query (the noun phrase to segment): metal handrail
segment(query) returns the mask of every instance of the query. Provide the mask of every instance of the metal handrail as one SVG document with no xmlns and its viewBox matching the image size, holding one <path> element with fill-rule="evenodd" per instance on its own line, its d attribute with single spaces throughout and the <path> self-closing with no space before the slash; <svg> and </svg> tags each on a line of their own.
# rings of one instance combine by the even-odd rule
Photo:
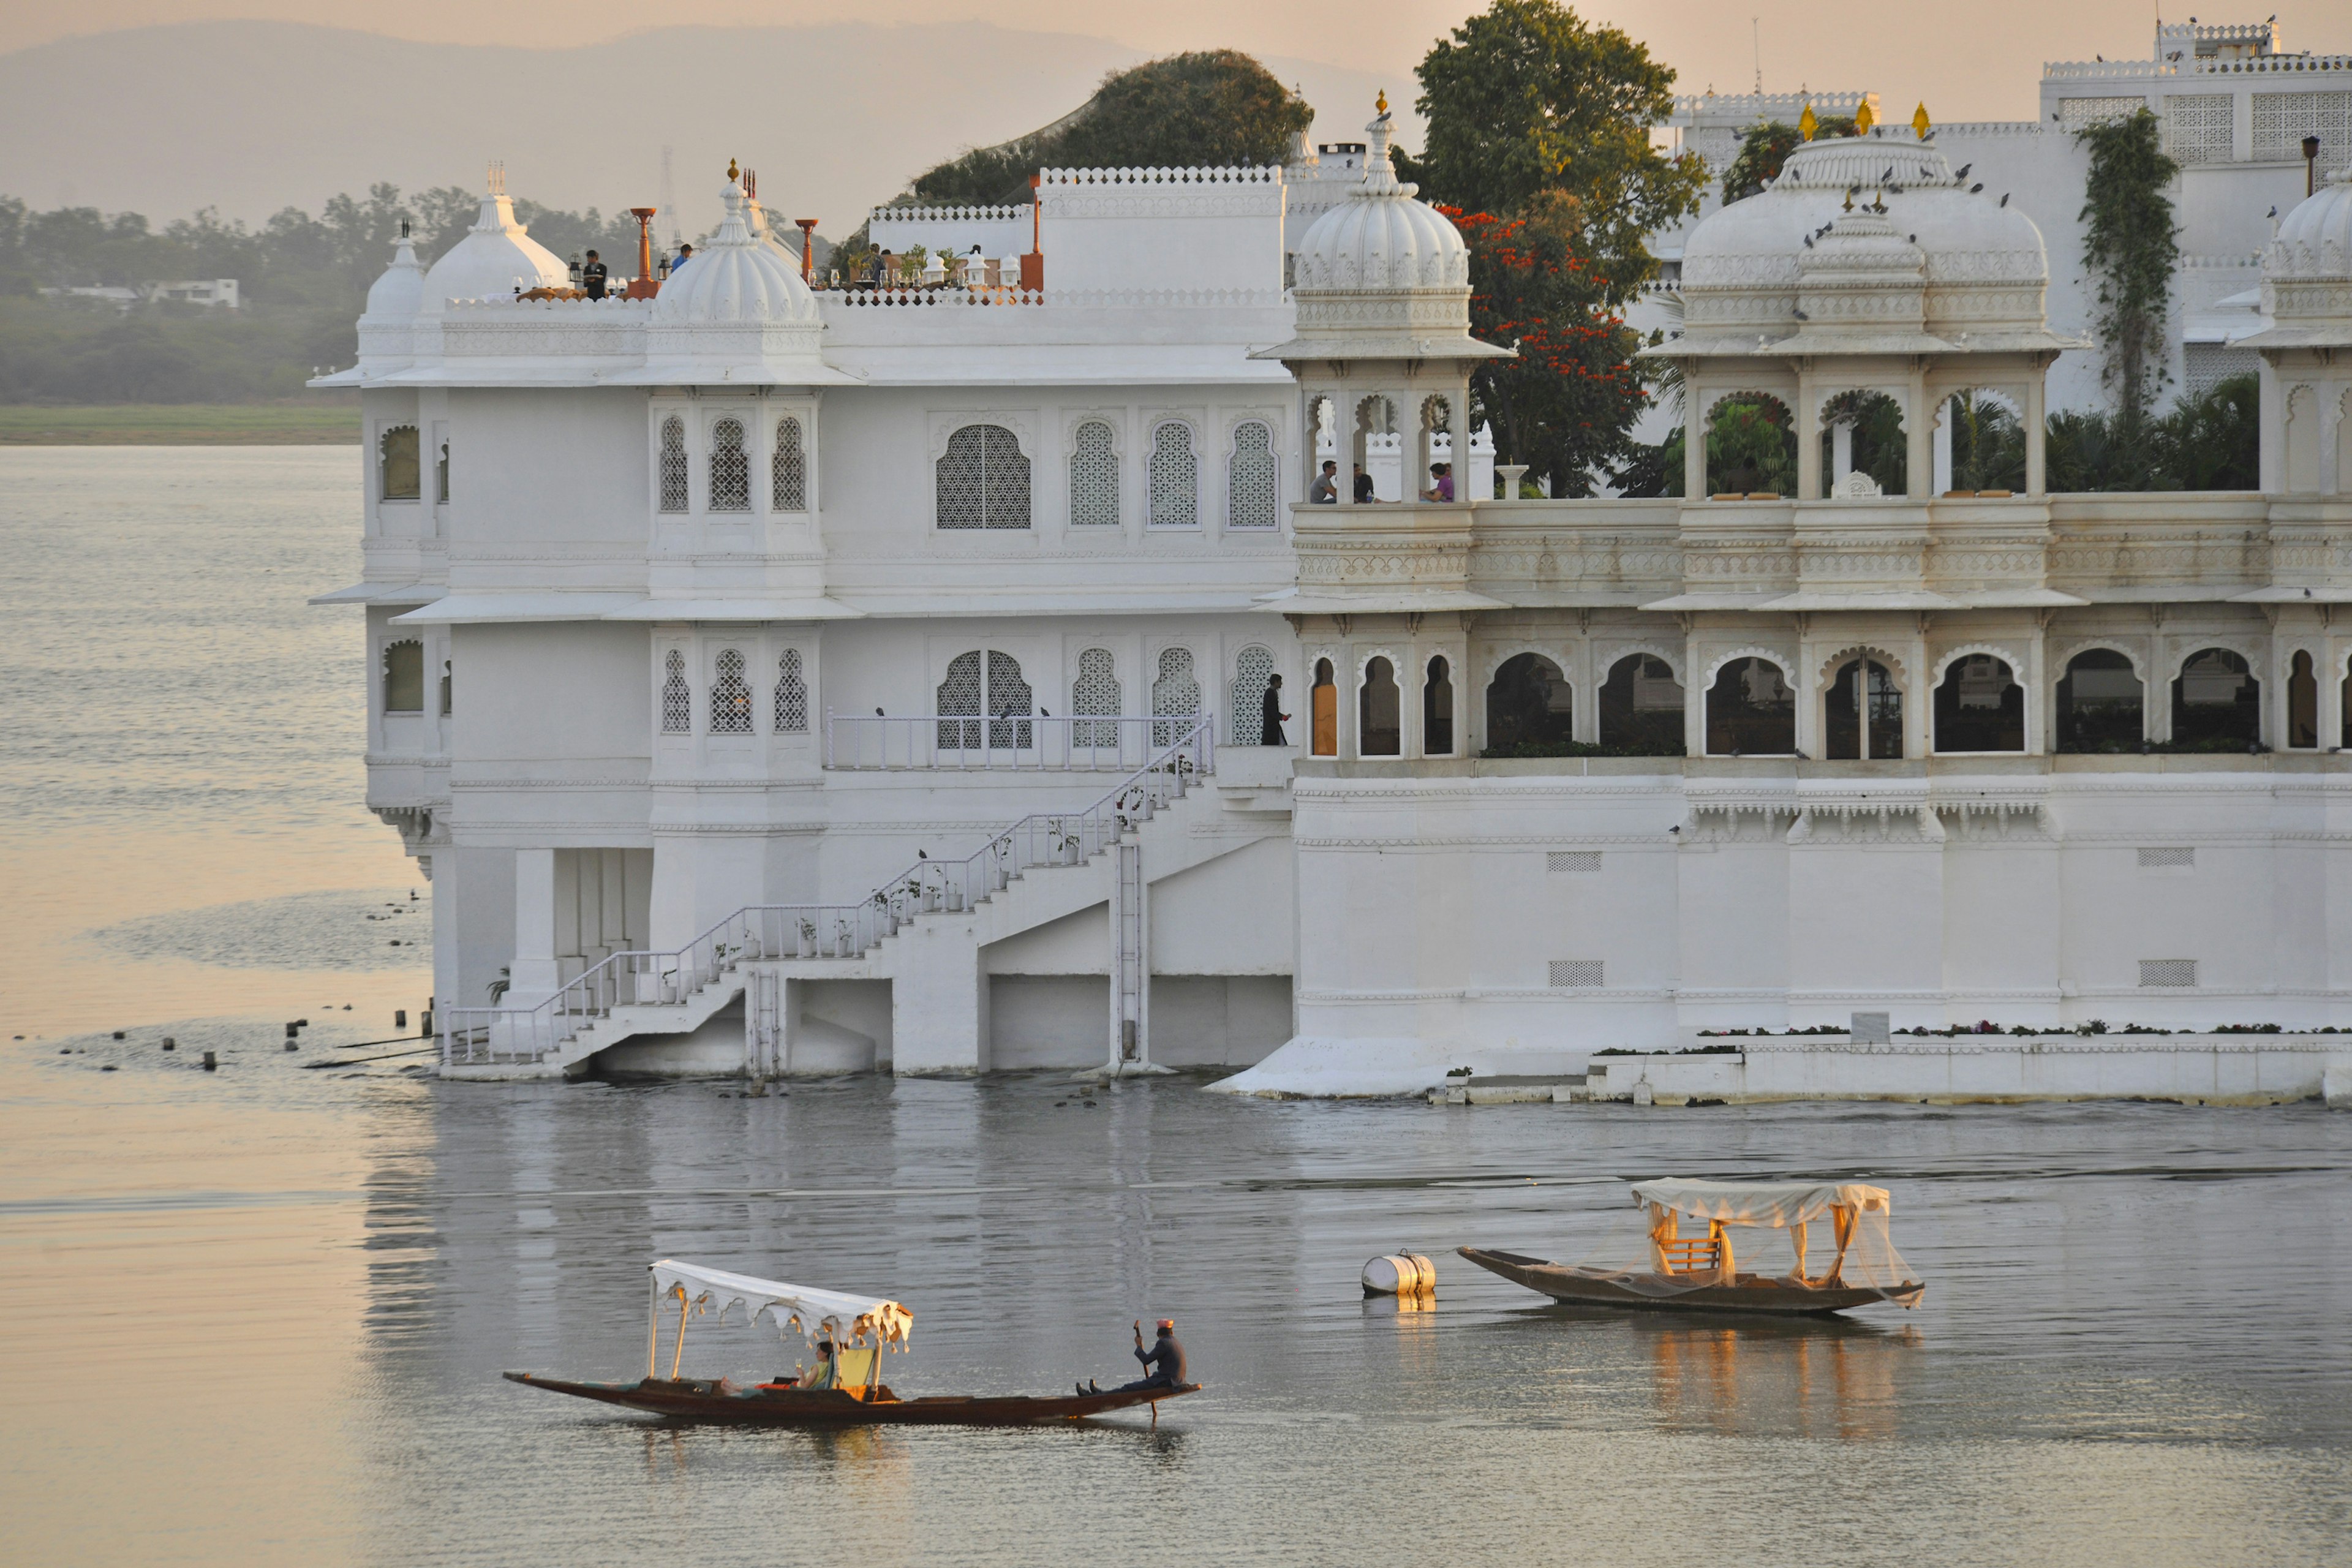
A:
<svg viewBox="0 0 2352 1568">
<path fill-rule="evenodd" d="M 623 1005 L 677 1005 L 744 961 L 859 957 L 921 914 L 966 910 L 1030 868 L 1081 865 L 1189 790 L 1192 780 L 1213 773 L 1214 749 L 1212 715 L 1202 713 L 1155 721 L 1179 729 L 1180 733 L 1108 794 L 1077 812 L 1032 814 L 1009 826 L 961 861 L 921 858 L 856 903 L 747 906 L 727 916 L 678 951 L 614 952 L 532 1007 L 451 1007 L 442 1012 L 442 1062 L 449 1066 L 541 1060 L 590 1021 Z"/>
</svg>

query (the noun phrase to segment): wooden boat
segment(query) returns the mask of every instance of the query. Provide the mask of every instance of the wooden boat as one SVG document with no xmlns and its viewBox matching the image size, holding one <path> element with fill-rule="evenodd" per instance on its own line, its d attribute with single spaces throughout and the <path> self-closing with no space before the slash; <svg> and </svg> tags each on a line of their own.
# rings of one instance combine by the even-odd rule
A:
<svg viewBox="0 0 2352 1568">
<path fill-rule="evenodd" d="M 570 1381 L 510 1370 L 502 1375 L 518 1384 L 684 1420 L 814 1427 L 877 1425 L 1022 1426 L 1083 1419 L 1148 1405 L 1156 1426 L 1158 1403 L 1200 1390 L 1197 1384 L 1065 1395 L 939 1395 L 903 1400 L 879 1380 L 879 1361 L 886 1349 L 905 1349 L 911 1333 L 911 1313 L 897 1301 L 805 1288 L 666 1259 L 651 1265 L 647 1375 L 634 1382 Z M 816 1375 L 744 1385 L 727 1380 L 680 1377 L 687 1321 L 697 1312 L 721 1319 L 738 1304 L 745 1308 L 747 1322 L 766 1313 L 782 1328 L 835 1347 Z M 658 1308 L 674 1300 L 679 1311 L 669 1376 L 657 1377 Z"/>
<path fill-rule="evenodd" d="M 1559 1263 L 1517 1252 L 1465 1247 L 1456 1249 L 1467 1261 L 1563 1302 L 1585 1306 L 1648 1310 L 1751 1313 L 1779 1316 L 1826 1316 L 1881 1300 L 1914 1308 L 1925 1289 L 1892 1247 L 1887 1230 L 1892 1201 L 1885 1190 L 1859 1184 L 1732 1184 L 1672 1179 L 1634 1185 L 1633 1200 L 1650 1210 L 1649 1258 L 1619 1268 Z M 1735 1225 L 1785 1229 L 1791 1235 L 1796 1266 L 1785 1276 L 1738 1270 L 1729 1228 Z M 1828 1268 L 1817 1276 L 1808 1274 L 1807 1231 L 1812 1220 L 1831 1219 L 1837 1250 Z M 1706 1221 L 1705 1236 L 1682 1236 L 1679 1220 L 1686 1216 Z"/>
<path fill-rule="evenodd" d="M 646 1379 L 632 1383 L 569 1382 L 509 1371 L 506 1379 L 541 1389 L 631 1407 L 674 1418 L 709 1422 L 821 1427 L 865 1425 L 1013 1426 L 1080 1420 L 1149 1404 L 1156 1410 L 1158 1402 L 1200 1390 L 1201 1384 L 1076 1395 L 932 1395 L 902 1400 L 886 1386 L 809 1390 L 774 1382 L 744 1387 L 724 1379 Z"/>
</svg>

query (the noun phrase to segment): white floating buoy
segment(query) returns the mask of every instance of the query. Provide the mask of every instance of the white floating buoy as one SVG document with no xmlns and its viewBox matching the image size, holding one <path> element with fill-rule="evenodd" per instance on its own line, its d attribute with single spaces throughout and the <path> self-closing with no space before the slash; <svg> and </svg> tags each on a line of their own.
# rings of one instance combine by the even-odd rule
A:
<svg viewBox="0 0 2352 1568">
<path fill-rule="evenodd" d="M 1362 1285 L 1365 1295 L 1412 1296 L 1434 1293 L 1435 1280 L 1434 1266 L 1427 1257 L 1412 1254 L 1378 1256 L 1362 1268 Z"/>
</svg>

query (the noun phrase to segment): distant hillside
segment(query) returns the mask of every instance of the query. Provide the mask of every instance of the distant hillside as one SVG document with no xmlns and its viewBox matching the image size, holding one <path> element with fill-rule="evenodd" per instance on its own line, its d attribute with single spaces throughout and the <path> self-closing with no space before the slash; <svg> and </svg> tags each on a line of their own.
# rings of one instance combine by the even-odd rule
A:
<svg viewBox="0 0 2352 1568">
<path fill-rule="evenodd" d="M 612 209 L 658 201 L 662 145 L 671 145 L 678 210 L 690 232 L 715 223 L 729 158 L 758 170 L 766 203 L 843 236 L 917 174 L 965 150 L 1024 135 L 1062 108 L 1086 100 L 1107 72 L 1136 63 L 1141 52 L 1099 38 L 1023 32 L 986 24 L 660 29 L 592 47 L 536 49 L 417 44 L 352 31 L 266 21 L 157 26 L 70 39 L 0 56 L 0 189 L 42 209 L 69 203 L 143 213 L 159 224 L 206 205 L 254 222 L 291 203 L 314 211 L 331 195 L 386 180 L 411 190 L 450 184 L 478 190 L 485 159 L 504 158 L 514 188 L 554 207 Z M 1378 89 L 1403 97 L 1409 71 L 1379 76 L 1275 57 L 1264 64 L 1324 110 L 1323 140 L 1354 139 Z"/>
</svg>

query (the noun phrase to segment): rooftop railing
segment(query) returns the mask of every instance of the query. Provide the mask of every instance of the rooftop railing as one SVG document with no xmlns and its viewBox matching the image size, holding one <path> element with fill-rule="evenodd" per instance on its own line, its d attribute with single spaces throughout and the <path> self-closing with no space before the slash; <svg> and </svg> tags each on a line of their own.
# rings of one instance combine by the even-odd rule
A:
<svg viewBox="0 0 2352 1568">
<path fill-rule="evenodd" d="M 1192 723 L 1191 716 L 1058 716 L 1039 714 L 896 716 L 841 714 L 826 710 L 824 767 L 838 771 L 1048 772 L 1102 772 L 1132 769 Z"/>
</svg>

